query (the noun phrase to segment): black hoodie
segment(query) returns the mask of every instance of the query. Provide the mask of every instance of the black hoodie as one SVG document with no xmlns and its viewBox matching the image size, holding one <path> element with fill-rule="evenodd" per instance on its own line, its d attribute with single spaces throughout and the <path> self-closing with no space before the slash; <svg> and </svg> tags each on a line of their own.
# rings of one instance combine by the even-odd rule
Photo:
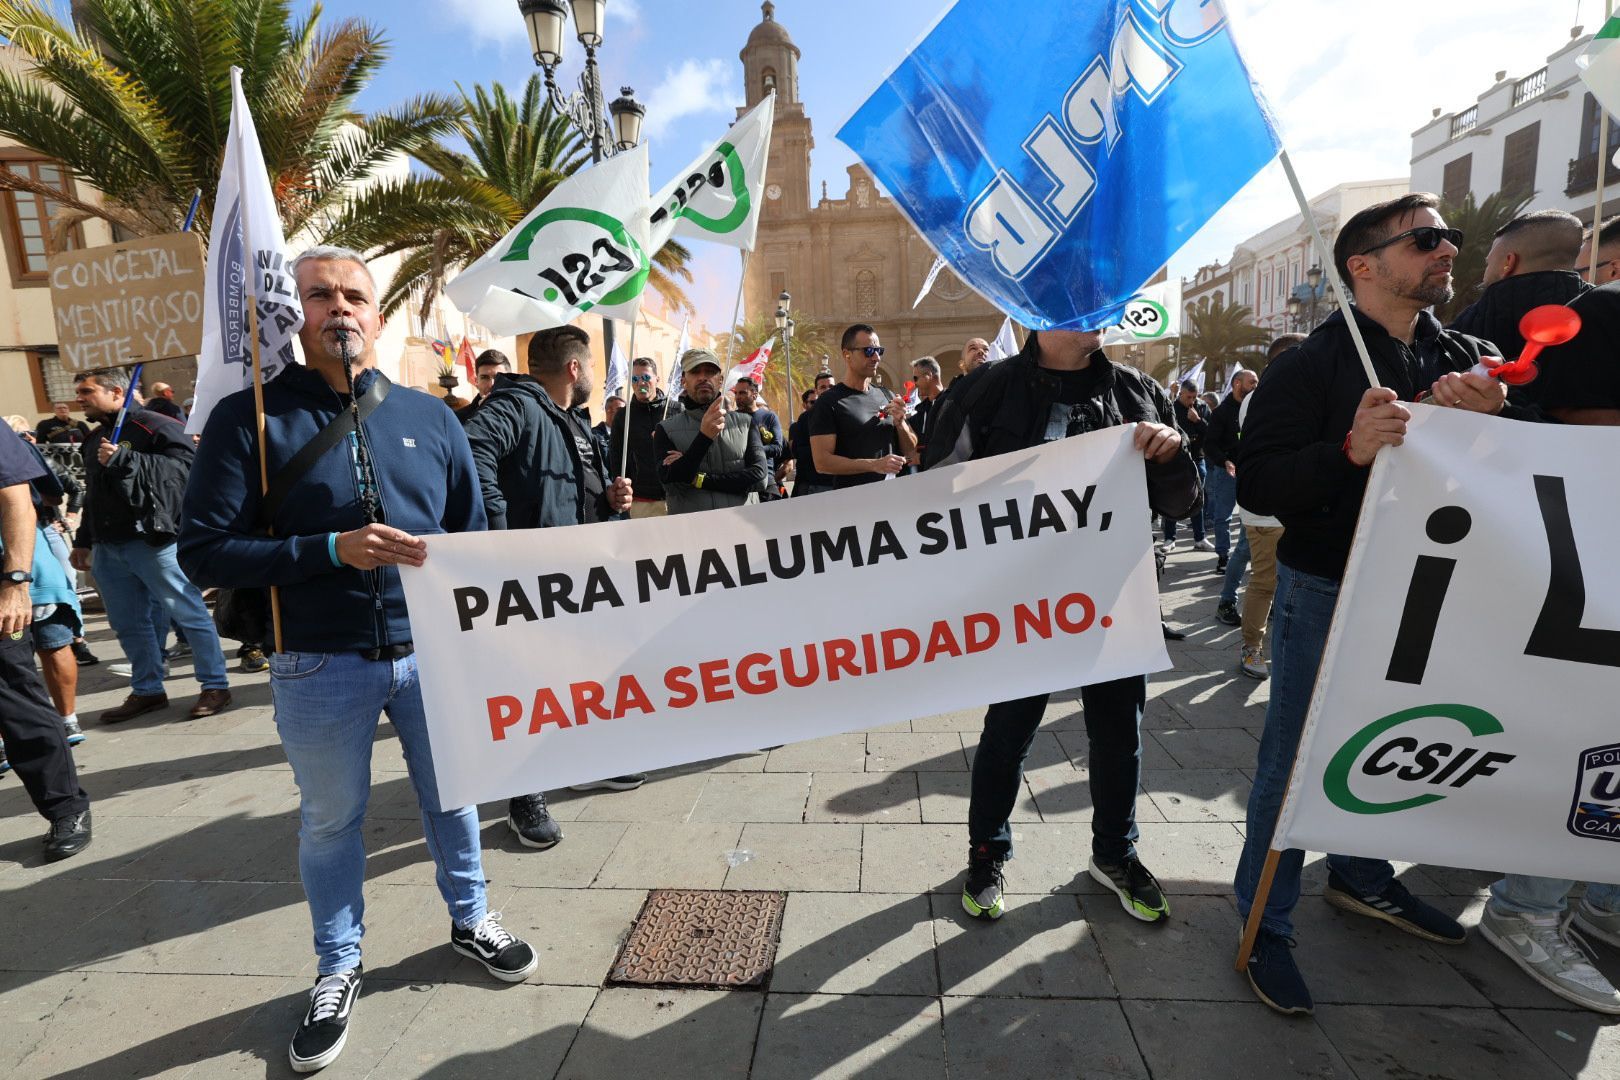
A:
<svg viewBox="0 0 1620 1080">
<path fill-rule="evenodd" d="M 1566 304 L 1590 288 L 1574 270 L 1525 273 L 1505 278 L 1486 288 L 1480 298 L 1456 317 L 1448 328 L 1493 343 L 1499 351 L 1494 354 L 1508 360 L 1517 359 L 1525 343 L 1519 331 L 1519 323 L 1525 313 L 1537 306 Z"/>
</svg>

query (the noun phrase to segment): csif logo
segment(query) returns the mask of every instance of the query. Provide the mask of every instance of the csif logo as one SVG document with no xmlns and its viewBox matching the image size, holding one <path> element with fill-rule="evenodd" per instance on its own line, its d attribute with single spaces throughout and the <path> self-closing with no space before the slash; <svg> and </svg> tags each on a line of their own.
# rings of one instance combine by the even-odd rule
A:
<svg viewBox="0 0 1620 1080">
<path fill-rule="evenodd" d="M 559 207 L 536 216 L 517 235 L 501 262 L 529 263 L 543 284 L 541 296 L 548 303 L 563 303 L 584 312 L 599 304 L 611 306 L 627 303 L 640 295 L 650 272 L 649 257 L 620 220 L 599 211 L 583 208 Z M 534 298 L 533 293 L 514 287 L 513 292 Z"/>
<path fill-rule="evenodd" d="M 1391 782 L 1458 789 L 1479 778 L 1492 776 L 1518 755 L 1487 750 L 1469 743 L 1469 739 L 1420 738 L 1398 730 L 1404 725 L 1430 719 L 1452 720 L 1461 725 L 1471 740 L 1503 733 L 1504 728 L 1494 716 L 1480 709 L 1462 704 L 1434 704 L 1403 710 L 1378 719 L 1355 733 L 1333 756 L 1323 776 L 1323 791 L 1337 807 L 1351 813 L 1367 815 L 1399 812 L 1441 801 L 1446 795 L 1430 791 L 1385 801 L 1374 801 L 1356 794 L 1351 780 L 1360 774 L 1386 786 Z"/>
</svg>

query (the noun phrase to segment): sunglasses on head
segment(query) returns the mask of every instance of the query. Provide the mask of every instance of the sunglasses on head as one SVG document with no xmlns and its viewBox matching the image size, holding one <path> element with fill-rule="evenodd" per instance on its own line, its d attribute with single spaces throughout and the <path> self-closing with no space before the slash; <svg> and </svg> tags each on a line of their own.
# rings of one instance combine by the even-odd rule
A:
<svg viewBox="0 0 1620 1080">
<path fill-rule="evenodd" d="M 866 358 L 881 357 L 884 355 L 885 351 L 884 347 L 878 346 L 868 346 L 850 350 L 849 351 L 862 353 Z"/>
<path fill-rule="evenodd" d="M 649 374 L 641 374 L 637 375 L 632 375 L 630 381 L 636 384 L 645 384 L 654 382 L 654 377 Z"/>
<path fill-rule="evenodd" d="M 1435 251 L 1443 240 L 1460 249 L 1464 239 L 1464 234 L 1460 229 L 1429 226 L 1420 226 L 1397 234 L 1357 254 L 1367 255 L 1407 238 L 1411 238 L 1417 250 L 1426 252 Z"/>
</svg>

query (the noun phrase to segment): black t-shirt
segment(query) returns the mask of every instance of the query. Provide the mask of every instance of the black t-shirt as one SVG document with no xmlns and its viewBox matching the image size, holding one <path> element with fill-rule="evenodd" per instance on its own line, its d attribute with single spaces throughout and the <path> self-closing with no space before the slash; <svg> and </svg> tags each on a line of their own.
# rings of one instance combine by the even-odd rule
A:
<svg viewBox="0 0 1620 1080">
<path fill-rule="evenodd" d="M 605 493 L 594 434 L 587 421 L 574 412 L 569 410 L 568 414 L 583 470 L 584 496 L 584 523 L 591 523 L 603 520 L 601 513 Z"/>
<path fill-rule="evenodd" d="M 1093 363 L 1082 369 L 1072 370 L 1043 369 L 1046 374 L 1057 377 L 1059 385 L 1057 400 L 1052 403 L 1043 442 L 1048 442 L 1101 429 L 1118 423 L 1118 417 L 1110 418 L 1107 413 L 1107 402 L 1097 398 L 1098 385 L 1105 370 L 1102 365 Z"/>
<path fill-rule="evenodd" d="M 1620 408 L 1620 281 L 1586 291 L 1568 305 L 1581 317 L 1582 325 L 1575 337 L 1565 344 L 1544 349 L 1538 361 L 1539 376 L 1520 390 L 1528 400 L 1545 409 L 1582 408 Z"/>
<path fill-rule="evenodd" d="M 822 393 L 809 417 L 809 437 L 836 435 L 835 454 L 854 459 L 873 459 L 899 453 L 899 439 L 894 424 L 881 414 L 883 408 L 895 395 L 882 387 L 872 386 L 863 393 L 840 383 Z M 824 482 L 836 489 L 890 479 L 885 473 L 863 473 L 854 475 L 824 477 Z"/>
<path fill-rule="evenodd" d="M 0 437 L 0 488 L 26 483 L 48 474 L 37 455 L 32 453 L 20 436 L 13 433 L 10 437 Z"/>
</svg>

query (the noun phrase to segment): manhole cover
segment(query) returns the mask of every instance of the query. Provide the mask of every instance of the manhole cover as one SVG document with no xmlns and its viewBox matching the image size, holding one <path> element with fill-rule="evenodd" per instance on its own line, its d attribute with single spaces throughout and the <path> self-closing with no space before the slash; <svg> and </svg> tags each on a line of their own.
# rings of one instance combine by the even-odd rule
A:
<svg viewBox="0 0 1620 1080">
<path fill-rule="evenodd" d="M 608 983 L 626 985 L 736 988 L 760 986 L 773 966 L 786 900 L 786 893 L 696 890 L 652 890 L 610 972 Z"/>
</svg>

